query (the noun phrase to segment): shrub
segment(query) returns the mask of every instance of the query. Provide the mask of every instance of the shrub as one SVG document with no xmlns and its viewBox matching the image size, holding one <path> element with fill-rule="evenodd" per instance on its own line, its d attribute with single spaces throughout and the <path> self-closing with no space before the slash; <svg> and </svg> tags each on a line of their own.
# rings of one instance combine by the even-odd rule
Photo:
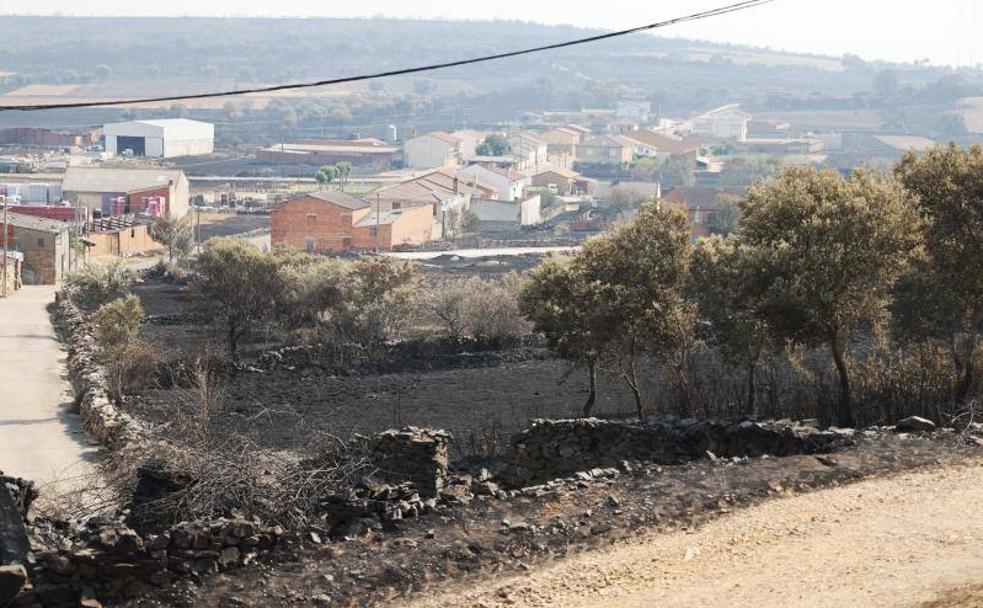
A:
<svg viewBox="0 0 983 608">
<path fill-rule="evenodd" d="M 105 266 L 91 265 L 69 275 L 66 280 L 66 291 L 78 305 L 88 310 L 93 310 L 122 295 L 137 279 L 136 273 L 117 262 Z"/>
</svg>

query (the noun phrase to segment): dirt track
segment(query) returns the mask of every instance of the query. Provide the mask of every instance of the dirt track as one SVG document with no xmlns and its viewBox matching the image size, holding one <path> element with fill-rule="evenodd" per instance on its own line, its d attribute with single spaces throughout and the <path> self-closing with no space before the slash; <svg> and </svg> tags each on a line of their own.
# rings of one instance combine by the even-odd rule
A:
<svg viewBox="0 0 983 608">
<path fill-rule="evenodd" d="M 983 463 L 906 474 L 772 501 L 715 520 L 691 533 L 654 534 L 633 542 L 582 555 L 520 577 L 498 579 L 482 586 L 450 589 L 440 595 L 407 605 L 417 608 L 497 606 L 587 608 L 617 606 L 626 608 L 659 607 L 848 607 L 983 606 L 983 476 Z"/>
</svg>

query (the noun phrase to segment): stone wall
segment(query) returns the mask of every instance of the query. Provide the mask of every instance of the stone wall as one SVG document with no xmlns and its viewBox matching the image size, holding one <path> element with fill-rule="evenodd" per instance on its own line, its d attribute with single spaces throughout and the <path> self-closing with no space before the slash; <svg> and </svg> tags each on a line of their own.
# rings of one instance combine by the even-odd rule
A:
<svg viewBox="0 0 983 608">
<path fill-rule="evenodd" d="M 662 464 L 681 464 L 698 458 L 717 457 L 722 458 L 765 455 L 782 456 L 795 454 L 828 452 L 847 440 L 845 434 L 833 431 L 820 431 L 811 426 L 788 423 L 761 423 L 749 420 L 713 421 L 659 421 L 644 423 L 590 419 L 535 420 L 530 427 L 513 438 L 512 447 L 500 476 L 506 483 L 518 487 L 600 467 L 614 467 L 625 461 L 638 461 Z"/>
<path fill-rule="evenodd" d="M 449 462 L 448 450 L 451 439 L 450 433 L 438 430 L 409 427 L 401 430 L 392 430 L 379 434 L 375 439 L 372 449 L 372 461 L 386 480 L 396 483 L 410 481 L 415 485 L 421 496 L 429 498 L 436 497 L 445 486 L 447 481 Z"/>
<path fill-rule="evenodd" d="M 142 536 L 123 525 L 94 521 L 71 536 L 65 548 L 39 553 L 32 577 L 35 585 L 18 599 L 19 605 L 39 605 L 49 608 L 75 607 L 86 597 L 119 600 L 139 596 L 154 588 L 164 586 L 181 577 L 206 575 L 253 562 L 260 554 L 297 540 L 278 526 L 264 526 L 252 521 L 222 519 L 209 522 L 182 523 L 155 535 Z"/>
<path fill-rule="evenodd" d="M 96 440 L 110 449 L 116 449 L 147 436 L 147 431 L 142 424 L 117 408 L 110 398 L 105 368 L 97 362 L 98 349 L 90 327 L 81 311 L 64 292 L 59 292 L 56 302 L 56 324 L 68 348 L 67 366 L 83 428 Z"/>
</svg>

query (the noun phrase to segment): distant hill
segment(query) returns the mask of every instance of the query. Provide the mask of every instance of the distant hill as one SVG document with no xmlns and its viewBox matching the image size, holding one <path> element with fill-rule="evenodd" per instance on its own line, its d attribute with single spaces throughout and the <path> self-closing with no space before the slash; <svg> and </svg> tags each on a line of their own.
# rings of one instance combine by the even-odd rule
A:
<svg viewBox="0 0 983 608">
<path fill-rule="evenodd" d="M 228 99 L 186 103 L 168 110 L 173 113 L 198 112 L 216 121 L 226 117 L 247 140 L 275 129 L 261 126 L 262 119 L 281 130 L 306 129 L 307 134 L 376 129 L 390 122 L 404 128 L 491 124 L 514 119 L 529 111 L 607 107 L 623 97 L 645 98 L 663 115 L 686 115 L 728 103 L 740 103 L 755 111 L 869 110 L 877 76 L 888 67 L 899 74 L 899 91 L 923 91 L 947 73 L 930 66 L 872 64 L 855 57 L 823 57 L 641 34 L 562 50 L 370 83 L 238 100 L 231 106 Z M 4 103 L 29 103 L 200 92 L 225 88 L 321 79 L 404 67 L 540 45 L 588 35 L 592 30 L 518 22 L 474 22 L 379 19 L 158 18 L 95 18 L 6 16 L 0 55 L 0 94 Z M 0 112 L 0 124 L 83 124 L 121 115 L 118 110 L 21 115 Z M 964 71 L 970 94 L 983 95 L 978 71 Z M 138 108 L 125 115 L 155 112 Z"/>
</svg>

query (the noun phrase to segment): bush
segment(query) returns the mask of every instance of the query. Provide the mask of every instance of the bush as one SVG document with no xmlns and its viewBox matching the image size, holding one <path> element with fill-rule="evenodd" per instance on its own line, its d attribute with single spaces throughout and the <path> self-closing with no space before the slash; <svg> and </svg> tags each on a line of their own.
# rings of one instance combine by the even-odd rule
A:
<svg viewBox="0 0 983 608">
<path fill-rule="evenodd" d="M 423 291 L 417 300 L 416 307 L 421 311 L 426 324 L 438 327 L 445 337 L 457 341 L 470 337 L 481 343 L 500 346 L 514 344 L 519 337 L 529 332 L 530 326 L 519 309 L 518 296 L 519 276 L 514 272 L 497 279 L 483 279 L 476 277 Z"/>
<path fill-rule="evenodd" d="M 124 294 L 129 287 L 138 279 L 134 271 L 125 267 L 119 261 L 105 266 L 91 265 L 68 276 L 66 280 L 66 290 L 75 303 L 86 310 L 93 310 Z"/>
<path fill-rule="evenodd" d="M 155 353 L 139 340 L 139 331 L 144 319 L 144 314 L 139 298 L 131 293 L 101 306 L 93 316 L 96 342 L 100 349 L 100 357 L 107 368 L 110 392 L 115 399 L 119 400 L 125 390 L 131 388 L 152 375 L 156 361 Z"/>
</svg>

